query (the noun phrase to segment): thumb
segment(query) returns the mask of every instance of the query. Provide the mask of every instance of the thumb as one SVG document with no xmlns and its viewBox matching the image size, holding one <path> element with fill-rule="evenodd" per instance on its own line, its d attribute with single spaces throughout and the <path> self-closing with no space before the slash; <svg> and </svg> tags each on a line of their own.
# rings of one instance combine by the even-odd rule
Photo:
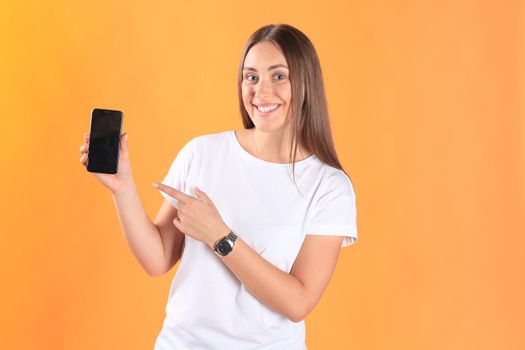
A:
<svg viewBox="0 0 525 350">
<path fill-rule="evenodd" d="M 127 140 L 128 136 L 127 132 L 123 134 L 122 133 L 121 142 L 121 146 L 124 151 L 127 151 L 128 147 Z"/>
<path fill-rule="evenodd" d="M 212 202 L 208 195 L 197 187 L 196 185 L 194 188 L 195 189 L 195 193 L 198 198 L 203 200 L 207 202 Z"/>
<path fill-rule="evenodd" d="M 184 232 L 182 230 L 182 224 L 179 217 L 177 216 L 173 221 L 173 222 L 177 229 L 179 229 L 180 232 Z"/>
</svg>

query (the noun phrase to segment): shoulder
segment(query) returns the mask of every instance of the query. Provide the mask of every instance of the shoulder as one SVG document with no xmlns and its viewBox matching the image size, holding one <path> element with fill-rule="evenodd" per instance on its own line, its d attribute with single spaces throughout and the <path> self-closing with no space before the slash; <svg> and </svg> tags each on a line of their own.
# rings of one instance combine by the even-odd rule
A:
<svg viewBox="0 0 525 350">
<path fill-rule="evenodd" d="M 191 143 L 195 147 L 210 146 L 215 146 L 215 145 L 224 143 L 225 140 L 232 136 L 229 134 L 233 133 L 233 130 L 227 130 L 225 131 L 221 131 L 219 132 L 200 135 L 194 137 L 187 143 Z"/>
<path fill-rule="evenodd" d="M 319 177 L 322 187 L 329 189 L 333 189 L 335 187 L 345 187 L 353 190 L 353 185 L 351 180 L 343 170 L 334 167 L 320 162 Z"/>
<path fill-rule="evenodd" d="M 336 202 L 336 199 L 347 198 L 355 201 L 356 195 L 352 181 L 343 170 L 334 167 L 326 164 L 319 161 L 319 167 L 317 173 L 316 181 L 314 187 L 315 189 L 313 193 L 313 201 L 319 205 L 323 206 L 332 202 Z"/>
<path fill-rule="evenodd" d="M 230 140 L 233 135 L 233 130 L 227 130 L 213 133 L 198 135 L 191 138 L 183 145 L 183 153 L 189 154 L 198 158 L 199 159 L 206 159 L 210 162 L 209 155 L 216 155 L 220 153 L 228 152 L 230 144 Z"/>
</svg>

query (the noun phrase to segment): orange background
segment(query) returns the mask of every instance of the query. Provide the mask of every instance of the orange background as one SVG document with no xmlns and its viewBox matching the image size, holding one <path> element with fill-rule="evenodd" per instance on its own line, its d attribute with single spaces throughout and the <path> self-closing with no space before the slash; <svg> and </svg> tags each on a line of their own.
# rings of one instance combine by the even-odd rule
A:
<svg viewBox="0 0 525 350">
<path fill-rule="evenodd" d="M 351 177 L 357 193 L 359 242 L 342 250 L 335 275 L 317 307 L 306 319 L 308 349 L 525 349 L 523 333 L 525 263 L 521 255 L 525 242 L 525 68 L 525 10 L 522 1 L 385 1 L 371 0 L 330 2 L 280 1 L 248 2 L 102 1 L 0 2 L 0 161 L 1 167 L 0 274 L 2 281 L 0 304 L 0 349 L 151 349 L 162 325 L 169 286 L 176 269 L 159 278 L 148 277 L 134 258 L 123 237 L 111 196 L 79 162 L 82 134 L 88 131 L 92 107 L 124 110 L 124 131 L 128 131 L 131 161 L 138 190 L 148 215 L 153 218 L 164 199 L 150 184 L 162 180 L 179 149 L 193 136 L 242 128 L 237 99 L 236 74 L 243 45 L 251 33 L 264 24 L 284 22 L 296 26 L 310 36 L 320 55 L 326 87 L 332 128 L 340 160 Z"/>
</svg>

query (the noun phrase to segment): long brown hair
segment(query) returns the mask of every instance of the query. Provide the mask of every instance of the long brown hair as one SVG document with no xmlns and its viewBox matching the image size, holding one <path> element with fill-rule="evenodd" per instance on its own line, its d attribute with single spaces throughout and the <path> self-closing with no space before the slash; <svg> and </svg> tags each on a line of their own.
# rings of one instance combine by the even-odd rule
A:
<svg viewBox="0 0 525 350">
<path fill-rule="evenodd" d="M 246 55 L 251 48 L 258 43 L 268 41 L 277 46 L 282 52 L 288 65 L 291 88 L 291 104 L 289 112 L 292 118 L 292 130 L 290 156 L 290 164 L 292 164 L 292 173 L 294 173 L 298 143 L 309 152 L 313 153 L 319 160 L 331 166 L 341 170 L 348 176 L 342 167 L 338 159 L 333 142 L 329 120 L 321 67 L 317 53 L 312 43 L 306 35 L 295 27 L 285 24 L 270 24 L 260 28 L 252 34 L 245 45 L 241 59 L 238 74 L 238 92 L 242 121 L 245 129 L 250 129 L 255 127 L 243 103 L 242 94 L 243 68 Z"/>
</svg>

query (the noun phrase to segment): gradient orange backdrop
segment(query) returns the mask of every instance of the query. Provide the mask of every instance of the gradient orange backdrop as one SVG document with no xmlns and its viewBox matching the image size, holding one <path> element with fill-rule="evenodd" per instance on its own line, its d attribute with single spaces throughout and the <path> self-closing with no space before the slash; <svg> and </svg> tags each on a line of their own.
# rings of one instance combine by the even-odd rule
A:
<svg viewBox="0 0 525 350">
<path fill-rule="evenodd" d="M 243 45 L 253 31 L 266 23 L 290 23 L 306 33 L 317 48 L 323 69 L 332 128 L 338 154 L 356 189 L 359 243 L 342 250 L 335 275 L 317 307 L 306 319 L 308 349 L 524 349 L 524 316 L 525 172 L 525 9 L 522 1 L 279 1 L 250 2 L 114 1 L 70 1 L 34 2 L 0 1 L 0 164 L 1 168 L 0 273 L 0 349 L 151 349 L 162 325 L 170 283 L 175 271 L 154 279 L 143 271 L 124 241 L 110 193 L 79 163 L 83 133 L 89 130 L 90 114 L 93 107 L 123 109 L 135 180 L 147 214 L 153 218 L 164 199 L 150 184 L 162 180 L 179 149 L 193 136 L 242 128 L 237 99 L 236 74 Z"/>
</svg>

